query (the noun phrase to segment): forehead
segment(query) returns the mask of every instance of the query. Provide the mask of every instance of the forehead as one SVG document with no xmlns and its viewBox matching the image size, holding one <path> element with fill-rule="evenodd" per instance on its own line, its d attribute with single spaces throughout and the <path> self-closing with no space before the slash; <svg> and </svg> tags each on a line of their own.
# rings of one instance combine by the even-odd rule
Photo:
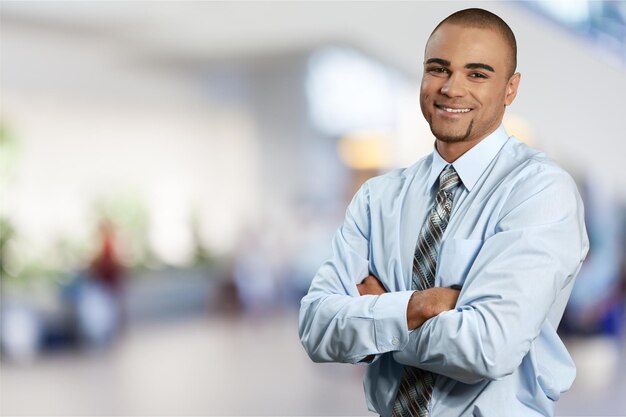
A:
<svg viewBox="0 0 626 417">
<path fill-rule="evenodd" d="M 498 72 L 505 70 L 511 51 L 502 35 L 494 29 L 469 27 L 453 24 L 443 24 L 432 34 L 427 43 L 425 53 L 425 61 L 431 58 L 438 58 L 450 61 L 452 66 L 458 65 L 463 66 L 469 63 L 482 63 L 490 65 Z"/>
</svg>

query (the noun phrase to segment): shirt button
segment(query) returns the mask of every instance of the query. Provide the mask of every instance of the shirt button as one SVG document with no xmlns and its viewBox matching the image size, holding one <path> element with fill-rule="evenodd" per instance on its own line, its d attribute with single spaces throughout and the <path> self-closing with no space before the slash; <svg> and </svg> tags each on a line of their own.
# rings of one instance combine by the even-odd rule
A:
<svg viewBox="0 0 626 417">
<path fill-rule="evenodd" d="M 399 340 L 395 335 L 392 339 L 392 345 L 395 346 L 399 345 Z"/>
</svg>

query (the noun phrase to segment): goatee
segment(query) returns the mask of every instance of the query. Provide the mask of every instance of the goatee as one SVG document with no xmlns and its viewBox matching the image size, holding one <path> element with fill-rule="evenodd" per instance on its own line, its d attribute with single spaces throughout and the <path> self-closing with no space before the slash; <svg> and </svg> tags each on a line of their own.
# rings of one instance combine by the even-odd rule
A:
<svg viewBox="0 0 626 417">
<path fill-rule="evenodd" d="M 454 143 L 466 141 L 471 134 L 473 126 L 473 119 L 469 125 L 465 133 L 465 134 L 458 135 L 452 136 L 454 135 L 447 135 L 436 132 L 433 127 L 431 123 L 431 131 L 436 138 L 441 141 L 445 143 Z"/>
</svg>

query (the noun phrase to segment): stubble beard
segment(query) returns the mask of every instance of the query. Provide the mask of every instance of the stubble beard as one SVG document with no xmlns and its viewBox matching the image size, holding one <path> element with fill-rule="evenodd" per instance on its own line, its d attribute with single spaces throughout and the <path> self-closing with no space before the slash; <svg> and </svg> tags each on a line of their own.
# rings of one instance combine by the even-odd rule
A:
<svg viewBox="0 0 626 417">
<path fill-rule="evenodd" d="M 430 125 L 431 131 L 436 138 L 440 141 L 446 143 L 454 143 L 463 142 L 467 140 L 470 136 L 472 132 L 473 124 L 473 120 L 471 120 L 469 124 L 465 133 L 458 135 L 451 135 L 440 132 L 437 132 L 433 126 L 432 121 Z"/>
</svg>

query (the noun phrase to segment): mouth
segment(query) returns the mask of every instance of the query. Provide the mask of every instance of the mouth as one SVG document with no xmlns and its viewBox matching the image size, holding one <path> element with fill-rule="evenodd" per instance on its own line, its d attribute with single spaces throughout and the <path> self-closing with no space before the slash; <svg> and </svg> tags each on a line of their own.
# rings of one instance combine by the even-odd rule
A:
<svg viewBox="0 0 626 417">
<path fill-rule="evenodd" d="M 444 106 L 436 103 L 434 104 L 436 108 L 441 110 L 446 113 L 453 114 L 459 114 L 468 113 L 472 110 L 471 108 L 459 107 L 450 107 Z"/>
</svg>

